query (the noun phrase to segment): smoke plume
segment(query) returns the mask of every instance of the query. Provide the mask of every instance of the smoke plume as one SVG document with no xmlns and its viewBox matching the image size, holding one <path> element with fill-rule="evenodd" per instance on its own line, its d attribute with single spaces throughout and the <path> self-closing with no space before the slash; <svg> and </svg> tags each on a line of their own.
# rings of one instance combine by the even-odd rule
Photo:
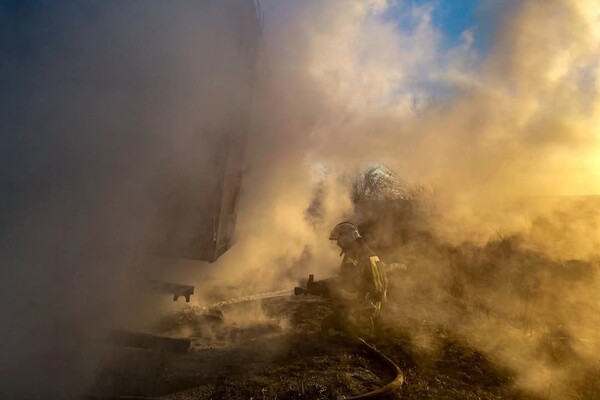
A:
<svg viewBox="0 0 600 400">
<path fill-rule="evenodd" d="M 593 331 L 599 310 L 596 306 L 599 202 L 599 140 L 600 9 L 596 2 L 583 0 L 482 2 L 477 13 L 485 26 L 465 30 L 457 45 L 448 45 L 433 17 L 438 2 L 379 1 L 265 2 L 266 20 L 258 79 L 254 130 L 239 227 L 239 244 L 226 258 L 225 271 L 250 272 L 248 285 L 260 270 L 260 279 L 281 281 L 310 272 L 322 277 L 335 272 L 337 252 L 327 244 L 328 231 L 336 223 L 355 216 L 346 177 L 369 165 L 385 164 L 410 184 L 430 188 L 434 204 L 425 222 L 436 241 L 399 243 L 386 261 L 407 263 L 412 274 L 398 286 L 400 304 L 415 304 L 397 312 L 399 320 L 422 321 L 424 314 L 431 323 L 451 326 L 498 361 L 518 372 L 517 385 L 548 395 L 559 398 L 572 388 L 577 362 L 595 366 L 598 338 Z M 558 339 L 575 355 L 555 361 L 545 358 Z M 479 35 L 491 36 L 487 52 L 475 47 Z M 451 306 L 451 297 L 460 299 L 461 307 Z M 372 237 L 373 244 L 391 239 Z"/>
</svg>

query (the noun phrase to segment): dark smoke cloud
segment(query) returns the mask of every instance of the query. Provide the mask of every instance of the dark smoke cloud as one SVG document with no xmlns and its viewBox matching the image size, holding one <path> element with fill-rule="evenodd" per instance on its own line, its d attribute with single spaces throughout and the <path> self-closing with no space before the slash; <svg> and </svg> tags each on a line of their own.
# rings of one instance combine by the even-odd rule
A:
<svg viewBox="0 0 600 400">
<path fill-rule="evenodd" d="M 209 191 L 214 143 L 222 133 L 239 128 L 239 110 L 247 106 L 248 66 L 254 34 L 248 21 L 257 21 L 253 1 L 201 2 L 45 2 L 4 2 L 0 7 L 0 119 L 1 123 L 0 168 L 0 245 L 2 257 L 0 396 L 10 398 L 67 398 L 84 394 L 92 382 L 107 329 L 129 320 L 132 286 L 152 274 L 134 263 L 136 255 L 157 232 L 155 217 L 161 198 L 180 196 L 193 201 Z"/>
</svg>

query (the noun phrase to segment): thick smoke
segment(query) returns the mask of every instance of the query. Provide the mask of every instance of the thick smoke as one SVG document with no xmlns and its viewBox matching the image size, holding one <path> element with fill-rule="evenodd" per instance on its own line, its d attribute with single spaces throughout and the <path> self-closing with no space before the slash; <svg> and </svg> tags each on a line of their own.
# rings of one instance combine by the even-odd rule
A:
<svg viewBox="0 0 600 400">
<path fill-rule="evenodd" d="M 432 17 L 439 4 L 396 1 L 321 1 L 264 3 L 267 16 L 258 85 L 254 133 L 239 229 L 239 246 L 226 256 L 225 271 L 250 272 L 247 284 L 289 278 L 308 272 L 323 276 L 334 272 L 337 252 L 326 243 L 328 231 L 336 222 L 354 216 L 346 178 L 360 168 L 377 163 L 385 164 L 409 182 L 431 187 L 436 206 L 427 223 L 435 242 L 399 244 L 393 260 L 407 263 L 412 273 L 398 286 L 400 303 L 408 306 L 398 311 L 398 319 L 412 321 L 415 335 L 433 325 L 448 325 L 501 363 L 518 372 L 518 385 L 561 399 L 577 377 L 575 365 L 595 365 L 599 340 L 593 329 L 598 318 L 597 296 L 598 200 L 600 187 L 599 140 L 600 8 L 595 0 L 581 0 L 482 2 L 479 12 L 483 26 L 464 31 L 458 45 L 448 45 Z M 490 49 L 483 53 L 473 46 L 479 35 L 490 35 Z M 573 356 L 547 356 L 558 346 Z M 451 305 L 455 298 L 460 298 L 461 308 Z M 428 323 L 418 328 L 425 315 Z"/>
<path fill-rule="evenodd" d="M 242 212 L 241 235 L 257 241 L 247 247 L 262 253 L 261 242 L 286 254 L 290 260 L 304 251 L 304 246 L 319 243 L 333 222 L 350 213 L 350 205 L 339 178 L 374 162 L 388 165 L 407 181 L 432 187 L 444 209 L 435 225 L 436 233 L 453 244 L 472 239 L 483 243 L 497 232 L 524 232 L 536 230 L 533 212 L 552 210 L 552 197 L 598 194 L 598 85 L 599 59 L 598 5 L 589 1 L 509 2 L 503 7 L 483 2 L 480 11 L 482 22 L 493 18 L 495 29 L 489 51 L 484 55 L 473 48 L 474 37 L 481 29 L 465 30 L 457 47 L 448 46 L 431 18 L 435 3 L 416 6 L 409 2 L 306 2 L 301 4 L 276 2 L 263 5 L 268 13 L 258 85 L 255 133 L 250 144 L 252 156 L 246 183 L 246 213 Z M 315 180 L 330 186 L 322 206 L 322 230 L 314 233 L 305 217 L 314 192 Z M 570 252 L 567 258 L 592 256 L 597 250 L 595 224 L 586 217 L 577 228 L 579 253 Z M 542 245 L 539 228 L 535 246 Z M 282 238 L 275 245 L 270 238 Z"/>
</svg>

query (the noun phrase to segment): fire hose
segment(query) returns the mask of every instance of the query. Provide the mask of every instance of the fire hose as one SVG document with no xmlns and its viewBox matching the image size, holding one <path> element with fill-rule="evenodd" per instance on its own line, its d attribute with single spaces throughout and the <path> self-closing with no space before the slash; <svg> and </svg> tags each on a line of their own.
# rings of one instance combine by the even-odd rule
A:
<svg viewBox="0 0 600 400">
<path fill-rule="evenodd" d="M 404 381 L 404 375 L 396 363 L 358 335 L 353 334 L 349 338 L 367 350 L 367 352 L 374 360 L 378 361 L 387 366 L 394 376 L 392 380 L 385 385 L 373 391 L 351 397 L 343 396 L 340 399 L 349 400 L 378 399 L 389 396 L 399 389 L 402 385 Z M 296 287 L 293 293 L 297 296 L 302 294 L 307 295 L 315 295 L 323 297 L 329 297 L 330 295 L 328 286 L 326 281 L 314 281 L 314 275 L 310 274 L 305 287 Z"/>
<path fill-rule="evenodd" d="M 348 397 L 342 397 L 342 399 L 347 400 L 377 399 L 389 396 L 402 387 L 404 380 L 404 375 L 398 366 L 388 357 L 382 353 L 363 339 L 357 336 L 352 338 L 364 347 L 372 357 L 386 365 L 394 375 L 394 379 L 389 382 L 385 385 L 375 390 L 360 395 Z"/>
</svg>

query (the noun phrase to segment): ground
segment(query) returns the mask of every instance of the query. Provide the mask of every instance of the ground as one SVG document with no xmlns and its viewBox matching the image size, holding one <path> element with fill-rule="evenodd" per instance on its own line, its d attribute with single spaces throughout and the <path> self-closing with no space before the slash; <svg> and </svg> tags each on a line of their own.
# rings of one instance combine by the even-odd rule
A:
<svg viewBox="0 0 600 400">
<path fill-rule="evenodd" d="M 371 359 L 363 348 L 348 340 L 325 337 L 320 333 L 320 321 L 331 312 L 329 301 L 309 296 L 286 296 L 223 307 L 223 321 L 213 317 L 207 318 L 190 309 L 169 316 L 161 320 L 154 333 L 176 336 L 186 335 L 192 338 L 192 350 L 186 355 L 119 347 L 112 348 L 112 355 L 99 377 L 94 394 L 110 396 L 145 396 L 176 400 L 192 399 L 333 399 L 365 393 L 384 385 L 394 378 L 388 368 Z M 385 338 L 372 341 L 375 346 L 394 361 L 405 374 L 405 385 L 391 398 L 406 399 L 475 399 L 481 400 L 504 399 L 534 400 L 538 398 L 514 388 L 512 371 L 498 367 L 465 340 L 454 335 L 443 326 L 436 327 L 433 344 L 426 351 L 414 345 L 406 327 L 386 323 Z M 239 316 L 250 316 L 261 315 L 253 322 L 253 317 L 244 319 Z"/>
</svg>

